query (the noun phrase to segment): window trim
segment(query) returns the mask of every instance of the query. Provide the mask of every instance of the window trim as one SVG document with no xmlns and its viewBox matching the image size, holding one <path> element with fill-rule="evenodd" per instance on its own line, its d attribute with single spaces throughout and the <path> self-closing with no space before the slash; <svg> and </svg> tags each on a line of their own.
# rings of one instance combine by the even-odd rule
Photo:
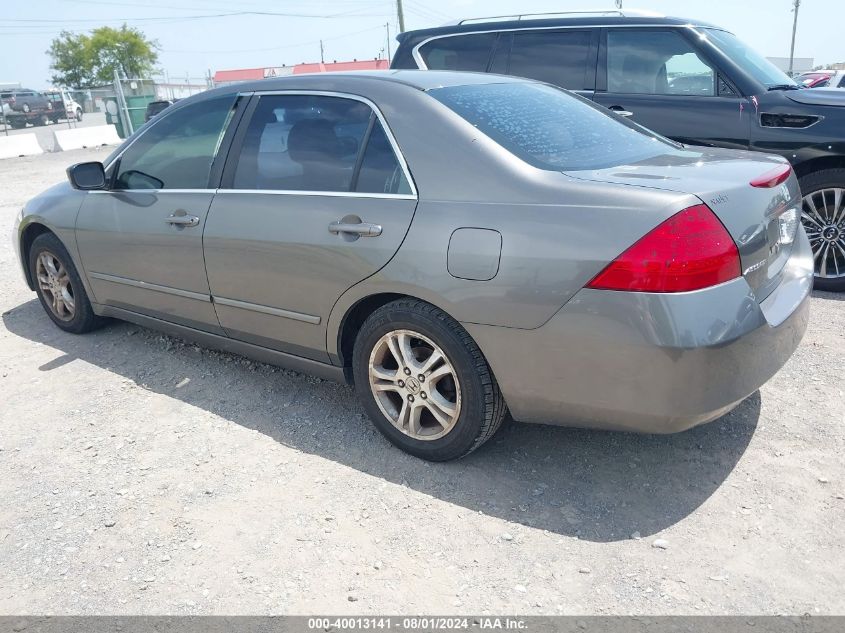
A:
<svg viewBox="0 0 845 633">
<path fill-rule="evenodd" d="M 424 39 L 415 45 L 412 50 L 412 56 L 419 69 L 430 70 L 425 63 L 419 51 L 421 47 L 434 40 L 455 37 L 488 33 L 506 33 L 528 31 L 575 29 L 580 30 L 594 30 L 610 28 L 676 28 L 695 29 L 696 25 L 668 25 L 654 23 L 656 24 L 630 24 L 608 25 L 597 24 L 589 25 L 561 25 L 538 27 L 522 27 L 496 28 L 465 31 L 436 35 Z"/>
<path fill-rule="evenodd" d="M 383 114 L 376 104 L 368 98 L 354 94 L 336 91 L 292 89 L 282 90 L 255 91 L 247 109 L 238 124 L 238 129 L 228 150 L 226 159 L 217 193 L 248 193 L 257 194 L 372 198 L 419 200 L 419 194 L 407 163 L 394 135 Z M 372 193 L 349 191 L 325 191 L 262 189 L 237 189 L 233 187 L 236 164 L 242 149 L 244 137 L 260 98 L 267 96 L 322 96 L 347 99 L 364 103 L 378 119 L 393 150 L 411 190 L 411 194 Z M 365 149 L 369 141 L 369 133 L 363 148 L 359 148 L 359 153 Z M 368 134 L 371 130 L 372 126 L 368 126 Z"/>
</svg>

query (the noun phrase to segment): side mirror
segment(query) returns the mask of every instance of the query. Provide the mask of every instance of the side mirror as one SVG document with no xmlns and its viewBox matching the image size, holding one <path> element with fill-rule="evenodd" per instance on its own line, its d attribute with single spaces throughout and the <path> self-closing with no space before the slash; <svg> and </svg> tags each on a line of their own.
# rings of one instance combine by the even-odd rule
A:
<svg viewBox="0 0 845 633">
<path fill-rule="evenodd" d="M 99 162 L 84 162 L 72 165 L 68 168 L 66 173 L 71 184 L 75 189 L 82 190 L 98 190 L 106 188 L 106 179 L 103 165 Z"/>
</svg>

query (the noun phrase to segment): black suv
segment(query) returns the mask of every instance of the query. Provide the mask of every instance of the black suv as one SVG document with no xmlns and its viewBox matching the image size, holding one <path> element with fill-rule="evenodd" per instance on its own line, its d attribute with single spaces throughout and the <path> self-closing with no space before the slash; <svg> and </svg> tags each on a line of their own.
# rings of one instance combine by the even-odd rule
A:
<svg viewBox="0 0 845 633">
<path fill-rule="evenodd" d="M 816 286 L 821 289 L 845 291 L 845 90 L 803 89 L 763 57 L 720 27 L 691 20 L 636 14 L 627 11 L 585 14 L 526 15 L 463 21 L 455 25 L 403 33 L 391 67 L 473 71 L 518 75 L 554 84 L 573 91 L 666 136 L 683 143 L 755 150 L 787 157 L 799 178 L 804 196 L 802 218 L 816 256 Z"/>
<path fill-rule="evenodd" d="M 0 106 L 7 121 L 10 126 L 17 129 L 25 127 L 28 122 L 34 125 L 47 125 L 52 117 L 52 104 L 44 95 L 36 91 L 28 89 L 5 90 L 0 95 Z"/>
</svg>

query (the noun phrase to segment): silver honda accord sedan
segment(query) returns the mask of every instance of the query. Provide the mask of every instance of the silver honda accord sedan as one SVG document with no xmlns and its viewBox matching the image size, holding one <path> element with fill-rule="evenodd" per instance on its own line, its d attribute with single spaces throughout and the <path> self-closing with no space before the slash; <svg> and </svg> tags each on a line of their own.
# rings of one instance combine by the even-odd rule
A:
<svg viewBox="0 0 845 633">
<path fill-rule="evenodd" d="M 800 195 L 796 179 L 784 159 L 763 154 L 679 146 L 567 92 L 539 82 L 486 74 L 394 71 L 296 76 L 215 89 L 180 102 L 139 130 L 102 163 L 81 163 L 68 169 L 69 182 L 52 187 L 26 204 L 12 238 L 28 283 L 55 324 L 66 332 L 85 333 L 112 316 L 282 366 L 351 382 L 375 425 L 395 445 L 423 459 L 446 460 L 463 456 L 489 439 L 508 415 L 521 421 L 662 433 L 678 431 L 715 419 L 755 391 L 787 361 L 805 332 L 813 273 L 812 252 L 799 220 Z"/>
</svg>

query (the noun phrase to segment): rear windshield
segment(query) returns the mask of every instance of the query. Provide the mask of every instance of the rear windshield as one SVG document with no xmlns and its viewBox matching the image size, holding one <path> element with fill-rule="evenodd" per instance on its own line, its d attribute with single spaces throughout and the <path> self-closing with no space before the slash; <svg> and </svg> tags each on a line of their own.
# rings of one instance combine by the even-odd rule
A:
<svg viewBox="0 0 845 633">
<path fill-rule="evenodd" d="M 503 83 L 444 87 L 430 90 L 429 94 L 455 112 L 493 140 L 524 161 L 538 168 L 557 171 L 600 169 L 642 160 L 675 151 L 678 146 L 640 127 L 621 120 L 583 99 L 548 85 L 531 83 Z"/>
</svg>

